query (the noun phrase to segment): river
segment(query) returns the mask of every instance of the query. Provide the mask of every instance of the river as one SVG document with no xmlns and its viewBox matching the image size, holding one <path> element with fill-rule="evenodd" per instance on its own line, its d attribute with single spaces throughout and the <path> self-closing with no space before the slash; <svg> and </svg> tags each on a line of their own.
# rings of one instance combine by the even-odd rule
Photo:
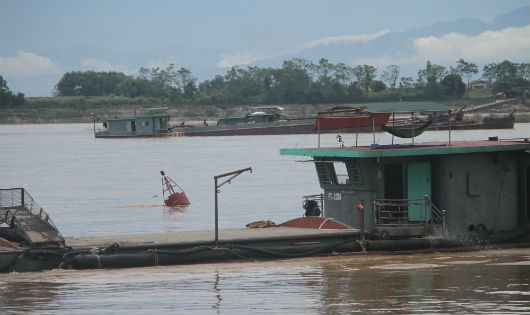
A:
<svg viewBox="0 0 530 315">
<path fill-rule="evenodd" d="M 0 314 L 239 314 L 243 313 L 268 314 L 530 314 L 530 249 L 501 250 L 492 248 L 483 251 L 410 255 L 345 255 L 274 261 L 240 261 L 230 263 L 87 271 L 59 270 L 31 273 L 0 274 Z M 245 172 L 222 187 L 219 196 L 220 228 L 242 227 L 249 222 L 266 219 L 280 223 L 303 214 L 302 196 L 321 192 L 312 163 L 299 163 L 300 158 L 279 155 L 279 148 L 317 146 L 317 135 L 208 137 L 182 137 L 143 139 L 94 139 L 91 124 L 53 124 L 49 125 L 0 125 L 0 188 L 24 187 L 50 215 L 64 236 L 82 236 L 214 229 L 214 175 L 252 166 L 252 173 Z M 188 208 L 173 210 L 163 207 L 160 170 L 164 171 L 185 190 L 191 202 Z M 513 130 L 452 131 L 452 141 L 486 139 L 489 135 L 504 138 L 530 137 L 530 124 L 516 124 Z M 345 146 L 372 143 L 373 134 L 342 134 Z M 416 138 L 416 142 L 448 139 L 448 131 L 429 131 Z M 338 146 L 335 135 L 322 135 L 321 146 Z M 377 133 L 375 141 L 382 144 L 392 141 L 389 135 Z"/>
</svg>

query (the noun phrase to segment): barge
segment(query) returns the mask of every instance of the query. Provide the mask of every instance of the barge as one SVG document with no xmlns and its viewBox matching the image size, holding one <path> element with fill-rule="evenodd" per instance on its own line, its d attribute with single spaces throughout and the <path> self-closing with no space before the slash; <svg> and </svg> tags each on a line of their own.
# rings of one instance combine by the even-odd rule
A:
<svg viewBox="0 0 530 315">
<path fill-rule="evenodd" d="M 341 143 L 338 147 L 288 148 L 280 150 L 281 155 L 301 157 L 314 165 L 322 192 L 302 197 L 305 215 L 279 224 L 268 221 L 236 229 L 218 230 L 216 194 L 215 230 L 133 235 L 115 235 L 91 237 L 63 237 L 44 210 L 38 206 L 24 188 L 0 189 L 0 272 L 14 272 L 35 271 L 58 268 L 71 269 L 118 268 L 199 263 L 240 259 L 272 259 L 348 253 L 455 250 L 465 250 L 496 246 L 530 246 L 530 141 L 526 139 L 512 139 L 504 140 L 493 137 L 480 141 L 452 142 L 450 135 L 448 141 L 442 142 L 358 146 L 348 147 Z M 248 168 L 215 177 L 215 190 L 243 172 L 252 170 Z M 225 177 L 230 177 L 218 184 Z"/>
<path fill-rule="evenodd" d="M 409 124 L 416 119 L 416 125 L 429 121 L 433 122 L 425 129 L 434 130 L 445 130 L 449 129 L 458 130 L 483 129 L 513 129 L 515 120 L 513 113 L 505 117 L 484 117 L 480 122 L 472 119 L 464 119 L 464 112 L 460 110 L 459 115 L 446 111 L 437 111 L 431 112 L 422 120 L 416 117 L 411 119 L 402 117 L 390 119 L 391 112 L 384 112 L 368 111 L 367 107 L 337 106 L 318 113 L 313 117 L 293 119 L 281 119 L 279 112 L 282 107 L 258 107 L 254 109 L 275 109 L 272 113 L 258 111 L 242 116 L 219 118 L 216 126 L 209 126 L 206 122 L 199 126 L 176 126 L 176 132 L 181 136 L 223 136 L 258 135 L 305 134 L 343 133 L 365 133 L 384 130 L 385 126 L 404 125 Z"/>
</svg>

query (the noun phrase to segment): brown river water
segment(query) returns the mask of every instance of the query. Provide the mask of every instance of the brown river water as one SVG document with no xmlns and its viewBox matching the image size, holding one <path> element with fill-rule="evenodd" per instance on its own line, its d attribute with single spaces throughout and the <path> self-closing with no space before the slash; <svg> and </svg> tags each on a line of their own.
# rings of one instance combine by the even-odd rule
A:
<svg viewBox="0 0 530 315">
<path fill-rule="evenodd" d="M 0 274 L 0 314 L 469 314 L 530 314 L 530 248 L 506 249 L 487 248 L 479 251 L 449 252 L 407 255 L 356 254 L 284 260 L 254 261 L 110 270 L 54 270 L 42 272 Z M 214 222 L 213 207 L 214 201 L 213 176 L 251 166 L 254 172 L 240 175 L 222 188 L 219 196 L 220 228 L 242 227 L 249 222 L 266 219 L 280 223 L 303 214 L 302 196 L 320 192 L 313 164 L 296 162 L 301 158 L 278 155 L 280 148 L 317 146 L 316 135 L 254 136 L 142 139 L 93 139 L 91 124 L 52 125 L 0 125 L 0 188 L 24 187 L 50 215 L 64 236 L 82 236 L 196 230 L 212 230 Z M 185 190 L 191 202 L 189 207 L 179 210 L 166 209 L 162 202 L 160 169 L 164 171 Z M 514 130 L 452 131 L 452 141 L 486 139 L 489 135 L 504 138 L 530 137 L 530 124 L 517 124 Z M 415 141 L 447 140 L 447 131 L 429 131 Z M 323 135 L 320 142 L 325 146 L 337 146 L 335 135 Z M 359 144 L 370 144 L 373 138 L 372 134 L 360 134 Z M 342 134 L 346 146 L 356 142 L 354 134 Z M 390 143 L 389 135 L 376 134 L 377 143 Z"/>
</svg>

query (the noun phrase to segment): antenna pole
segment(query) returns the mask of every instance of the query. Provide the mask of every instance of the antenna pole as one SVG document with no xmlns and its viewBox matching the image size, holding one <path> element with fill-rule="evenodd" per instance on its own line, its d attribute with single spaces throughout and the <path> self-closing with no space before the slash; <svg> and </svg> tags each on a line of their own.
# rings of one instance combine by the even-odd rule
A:
<svg viewBox="0 0 530 315">
<path fill-rule="evenodd" d="M 448 110 L 448 125 L 449 141 L 449 146 L 451 146 L 451 114 L 452 110 Z"/>
</svg>

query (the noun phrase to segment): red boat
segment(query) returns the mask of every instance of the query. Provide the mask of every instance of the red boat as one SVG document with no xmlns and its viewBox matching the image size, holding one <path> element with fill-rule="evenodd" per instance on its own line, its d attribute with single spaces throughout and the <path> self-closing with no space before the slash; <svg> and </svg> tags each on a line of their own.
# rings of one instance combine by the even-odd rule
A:
<svg viewBox="0 0 530 315">
<path fill-rule="evenodd" d="M 164 171 L 161 171 L 162 179 L 163 194 L 164 202 L 167 207 L 185 206 L 190 204 L 186 194 L 172 179 L 165 175 Z"/>
<path fill-rule="evenodd" d="M 374 126 L 378 126 L 385 125 L 388 121 L 391 113 L 358 113 L 360 114 L 342 115 L 336 115 L 332 114 L 328 115 L 319 115 L 315 121 L 314 128 L 323 130 L 324 129 L 341 129 L 363 127 L 367 127 L 371 126 L 374 122 Z"/>
</svg>

